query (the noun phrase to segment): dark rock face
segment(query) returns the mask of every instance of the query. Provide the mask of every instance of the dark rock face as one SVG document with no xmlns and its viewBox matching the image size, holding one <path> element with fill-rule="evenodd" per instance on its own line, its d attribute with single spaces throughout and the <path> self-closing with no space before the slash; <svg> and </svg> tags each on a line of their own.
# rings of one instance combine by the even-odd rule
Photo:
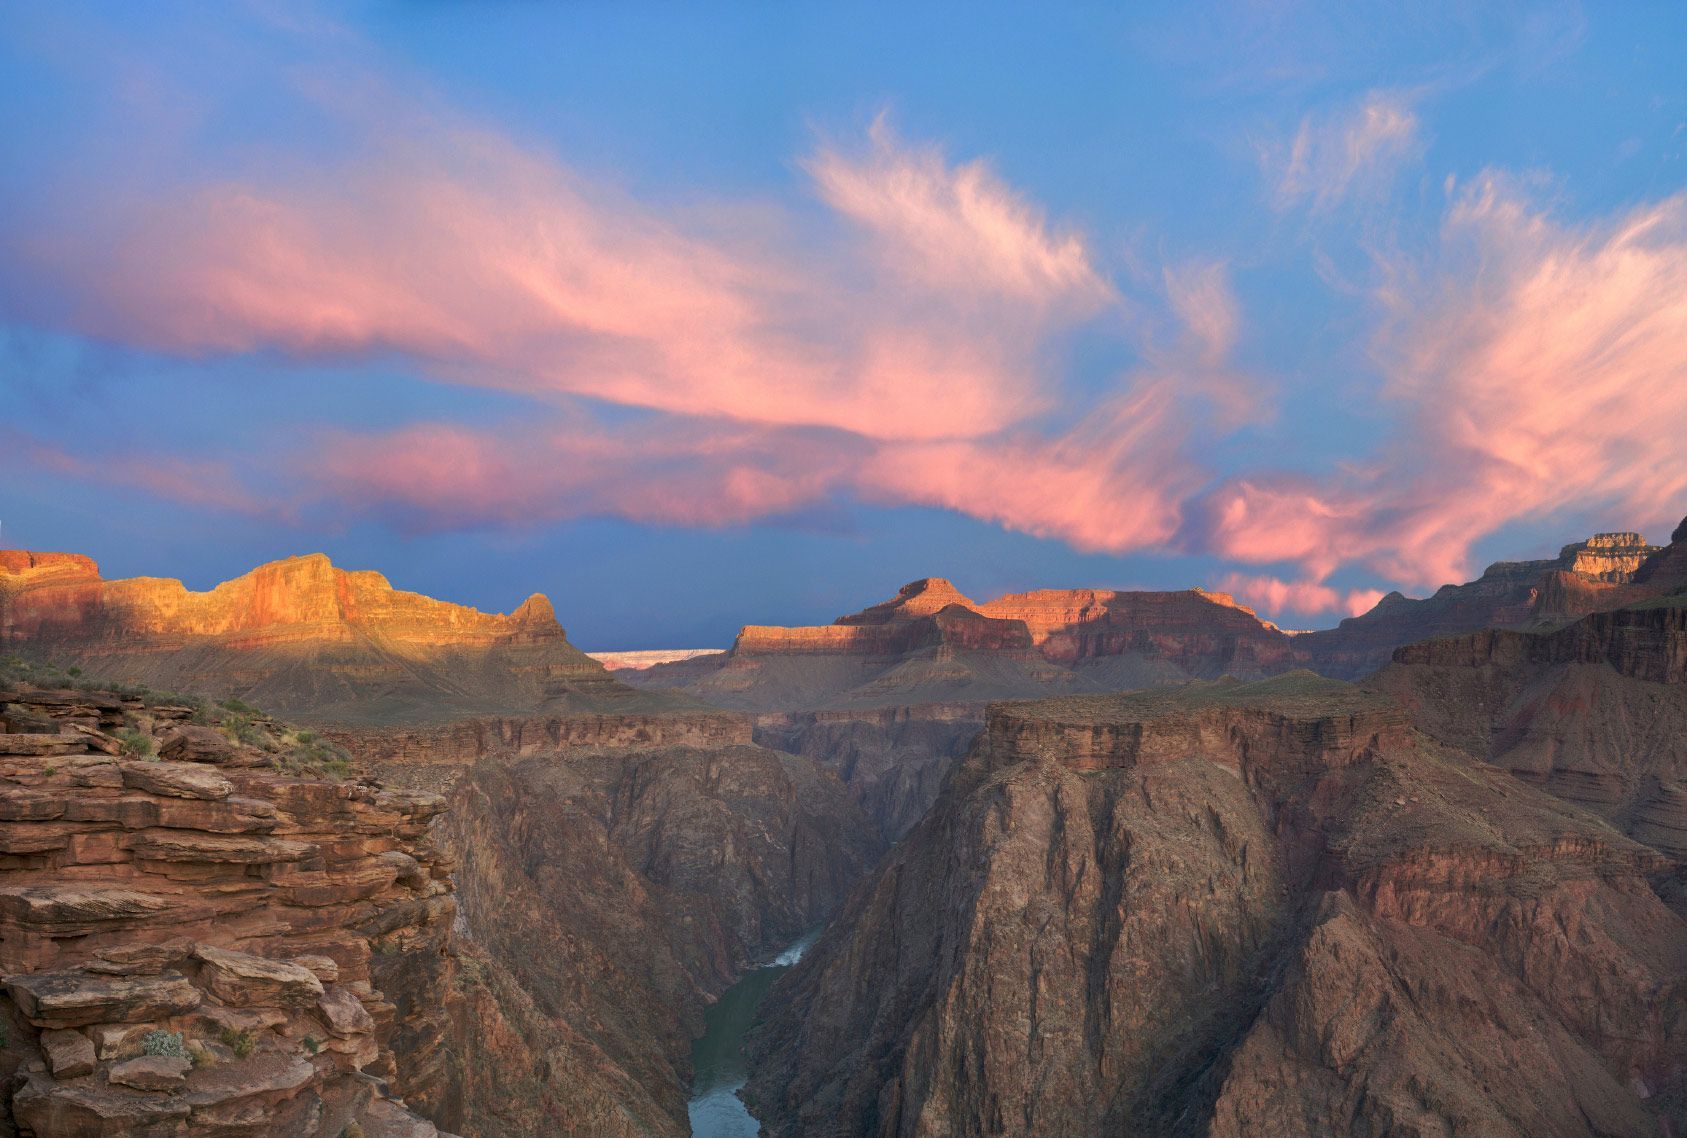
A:
<svg viewBox="0 0 1687 1138">
<path fill-rule="evenodd" d="M 1075 698 L 993 707 L 986 730 L 934 808 L 778 989 L 756 1038 L 750 1096 L 771 1135 L 1313 1134 L 1653 1135 L 1686 1119 L 1679 1029 L 1687 1008 L 1687 927 L 1647 882 L 1669 863 L 1596 819 L 1416 730 L 1392 699 L 1300 673 L 1256 684 L 1208 684 L 1171 693 Z"/>
<path fill-rule="evenodd" d="M 982 709 L 964 704 L 761 715 L 755 718 L 755 740 L 765 746 L 804 756 L 837 774 L 887 841 L 899 840 L 930 809 L 951 767 L 966 753 L 983 724 Z"/>
<path fill-rule="evenodd" d="M 1523 779 L 1605 817 L 1636 838 L 1676 857 L 1687 856 L 1687 600 L 1596 614 L 1547 634 L 1492 630 L 1403 647 L 1372 682 L 1395 696 L 1429 735 L 1483 757 Z"/>
<path fill-rule="evenodd" d="M 450 811 L 451 843 L 460 853 L 459 888 L 471 951 L 484 952 L 487 968 L 470 1001 L 461 1062 L 470 1134 L 684 1135 L 690 1041 L 702 1032 L 704 1007 L 748 965 L 766 959 L 832 912 L 881 851 L 873 829 L 838 780 L 806 759 L 750 746 L 586 749 L 544 756 L 484 760 L 463 775 Z"/>
<path fill-rule="evenodd" d="M 1346 679 L 1358 679 L 1387 664 L 1396 648 L 1419 641 L 1497 627 L 1548 627 L 1589 614 L 1617 608 L 1662 595 L 1687 583 L 1687 547 L 1677 530 L 1670 547 L 1651 546 L 1634 533 L 1601 534 L 1565 547 L 1556 560 L 1495 563 L 1472 583 L 1444 586 L 1431 597 L 1412 601 L 1393 592 L 1368 613 L 1342 621 L 1337 628 L 1304 634 L 1295 642 L 1307 665 L 1324 674 Z"/>
</svg>

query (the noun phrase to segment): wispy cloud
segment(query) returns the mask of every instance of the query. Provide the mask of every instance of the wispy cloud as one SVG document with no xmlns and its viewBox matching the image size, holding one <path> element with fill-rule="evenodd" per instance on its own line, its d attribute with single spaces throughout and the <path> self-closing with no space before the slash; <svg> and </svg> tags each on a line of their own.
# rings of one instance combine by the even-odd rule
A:
<svg viewBox="0 0 1687 1138">
<path fill-rule="evenodd" d="M 1372 90 L 1354 105 L 1326 114 L 1305 116 L 1288 144 L 1260 149 L 1260 161 L 1273 186 L 1273 202 L 1279 210 L 1304 204 L 1315 211 L 1329 210 L 1352 196 L 1373 196 L 1387 186 L 1400 167 L 1420 151 L 1420 123 L 1409 96 L 1400 91 Z"/>
<path fill-rule="evenodd" d="M 1286 613 L 1312 615 L 1337 612 L 1347 615 L 1358 615 L 1374 607 L 1384 594 L 1378 589 L 1341 590 L 1312 580 L 1288 581 L 1269 575 L 1253 575 L 1231 572 L 1220 578 L 1216 586 L 1218 590 L 1232 594 L 1267 616 L 1276 617 Z"/>
<path fill-rule="evenodd" d="M 1259 474 L 1232 479 L 1206 498 L 1203 515 L 1211 548 L 1244 561 L 1296 561 L 1319 580 L 1340 564 L 1362 563 L 1391 580 L 1427 586 L 1467 575 L 1472 545 L 1509 522 L 1595 508 L 1614 523 L 1667 531 L 1687 496 L 1687 281 L 1687 196 L 1678 195 L 1604 220 L 1579 224 L 1556 222 L 1504 176 L 1489 173 L 1455 195 L 1434 254 L 1420 263 L 1391 266 L 1380 300 L 1385 321 L 1375 350 L 1387 398 L 1398 406 L 1402 429 L 1385 451 L 1333 481 Z"/>
</svg>

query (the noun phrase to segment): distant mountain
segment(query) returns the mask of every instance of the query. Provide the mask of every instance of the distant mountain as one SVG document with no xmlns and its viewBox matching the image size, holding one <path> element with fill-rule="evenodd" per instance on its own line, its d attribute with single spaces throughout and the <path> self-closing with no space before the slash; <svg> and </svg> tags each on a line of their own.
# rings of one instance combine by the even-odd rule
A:
<svg viewBox="0 0 1687 1138">
<path fill-rule="evenodd" d="M 472 715 L 645 709 L 673 701 L 632 690 L 570 644 L 546 597 L 535 594 L 509 615 L 492 614 L 394 589 L 380 573 L 342 570 L 320 553 L 272 562 L 205 592 L 191 592 L 178 580 L 147 578 L 106 581 L 91 559 L 73 554 L 0 551 L 0 652 L 40 657 L 119 680 L 169 690 L 238 697 L 272 711 L 316 723 L 420 723 Z"/>
</svg>

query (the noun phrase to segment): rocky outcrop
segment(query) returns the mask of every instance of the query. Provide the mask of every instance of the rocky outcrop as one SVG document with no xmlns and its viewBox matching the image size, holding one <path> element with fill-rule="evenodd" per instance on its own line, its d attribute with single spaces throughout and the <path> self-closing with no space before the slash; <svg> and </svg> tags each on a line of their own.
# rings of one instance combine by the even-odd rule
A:
<svg viewBox="0 0 1687 1138">
<path fill-rule="evenodd" d="M 804 758 L 751 746 L 598 749 L 483 760 L 464 774 L 451 801 L 450 840 L 462 859 L 458 873 L 466 937 L 487 962 L 471 1014 L 493 1026 L 472 1031 L 477 1046 L 463 1056 L 463 1076 L 477 1104 L 464 1126 L 471 1134 L 685 1135 L 690 1042 L 702 1033 L 704 1008 L 749 965 L 765 960 L 829 915 L 881 851 L 873 831 L 837 779 Z"/>
<path fill-rule="evenodd" d="M 1428 734 L 1488 759 L 1521 778 L 1606 817 L 1638 839 L 1674 856 L 1687 858 L 1687 598 L 1675 598 L 1644 607 L 1594 614 L 1549 633 L 1492 630 L 1402 647 L 1373 683 L 1396 697 Z"/>
<path fill-rule="evenodd" d="M 838 710 L 965 702 L 978 707 L 994 699 L 1147 686 L 1232 674 L 1254 678 L 1298 665 L 1293 639 L 1226 596 L 1198 590 L 1162 593 L 1095 590 L 1050 590 L 1009 596 L 977 605 L 945 579 L 927 578 L 905 585 L 894 598 L 820 627 L 745 626 L 729 653 L 623 673 L 630 681 L 649 688 L 682 690 L 711 703 L 757 711 Z"/>
<path fill-rule="evenodd" d="M 455 905 L 447 861 L 428 836 L 443 799 L 391 791 L 359 778 L 288 772 L 299 756 L 221 735 L 221 744 L 175 745 L 197 732 L 220 733 L 188 722 L 195 709 L 97 691 L 24 687 L 0 690 L 7 725 L 32 730 L 0 734 L 0 970 L 9 1029 L 3 1051 L 8 1133 L 66 1138 L 103 1135 L 336 1137 L 354 1123 L 370 1134 L 436 1135 L 434 1126 L 387 1097 L 397 1094 L 426 1109 L 442 1106 L 448 1081 L 435 1058 L 446 1027 L 444 974 Z M 241 718 L 240 729 L 273 745 L 269 723 Z M 419 1044 L 399 1059 L 394 1040 L 401 1032 Z"/>
<path fill-rule="evenodd" d="M 1412 728 L 1404 710 L 1385 697 L 1299 672 L 1254 684 L 1201 684 L 1179 691 L 999 706 L 934 808 L 769 998 L 769 1016 L 752 1041 L 751 1103 L 772 1136 L 1146 1133 L 1172 1135 L 1436 1134 L 1653 1136 L 1687 1121 L 1680 1027 L 1687 1012 L 1687 927 L 1648 886 L 1664 859 L 1594 818 Z"/>
<path fill-rule="evenodd" d="M 1395 648 L 1418 641 L 1498 627 L 1525 628 L 1547 626 L 1659 596 L 1673 587 L 1677 566 L 1687 566 L 1687 543 L 1658 548 L 1636 533 L 1608 533 L 1564 547 L 1557 559 L 1495 563 L 1473 582 L 1443 586 L 1429 598 L 1414 601 L 1392 592 L 1367 614 L 1343 620 L 1337 628 L 1304 634 L 1295 641 L 1308 665 L 1324 674 L 1351 679 L 1365 676 L 1388 663 Z M 1687 586 L 1687 572 L 1679 583 Z"/>
<path fill-rule="evenodd" d="M 270 710 L 314 723 L 376 723 L 433 722 L 474 714 L 632 710 L 651 705 L 569 644 L 546 598 L 536 594 L 506 617 L 395 590 L 380 573 L 339 570 L 320 554 L 275 561 L 204 593 L 188 591 L 179 581 L 153 578 L 104 581 L 91 560 L 73 555 L 6 551 L 0 555 L 0 651 L 48 659 L 122 681 L 219 697 L 236 696 Z"/>
</svg>

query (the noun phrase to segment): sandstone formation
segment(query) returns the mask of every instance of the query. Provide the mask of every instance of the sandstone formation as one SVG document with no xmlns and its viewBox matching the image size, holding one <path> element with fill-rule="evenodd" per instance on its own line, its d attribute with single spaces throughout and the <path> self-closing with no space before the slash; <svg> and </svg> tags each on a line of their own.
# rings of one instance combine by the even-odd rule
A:
<svg viewBox="0 0 1687 1138">
<path fill-rule="evenodd" d="M 1653 1136 L 1687 1124 L 1680 1030 L 1687 1008 L 1687 927 L 1648 884 L 1669 862 L 1604 822 L 1420 731 L 1392 698 L 1298 672 L 1249 685 L 1226 680 L 1168 692 L 1074 697 L 992 707 L 985 730 L 936 805 L 775 991 L 756 1037 L 748 1096 L 772 1136 L 1105 1134 L 1222 1135 L 1389 1134 Z"/>
<path fill-rule="evenodd" d="M 190 592 L 179 581 L 153 578 L 105 581 L 88 557 L 0 550 L 0 651 L 76 665 L 111 679 L 221 698 L 231 695 L 305 722 L 378 724 L 441 721 L 467 715 L 650 709 L 654 697 L 635 693 L 570 645 L 547 600 L 536 593 L 509 615 L 489 614 L 394 589 L 380 573 L 339 570 L 320 554 L 274 562 L 203 593 Z"/>
<path fill-rule="evenodd" d="M 447 1095 L 448 1075 L 441 1063 L 450 929 L 455 907 L 448 862 L 428 836 L 443 799 L 391 791 L 364 780 L 288 769 L 309 761 L 308 739 L 289 752 L 271 722 L 240 717 L 246 741 L 188 722 L 195 710 L 107 692 L 14 685 L 0 689 L 0 976 L 6 1027 L 0 1074 L 6 1085 L 0 1132 L 39 1136 L 338 1136 L 357 1125 L 365 1135 L 436 1135 L 435 1126 L 404 1108 L 394 1095 L 432 1111 Z M 401 1032 L 417 1043 L 399 1060 L 393 1044 Z"/>
<path fill-rule="evenodd" d="M 1103 590 L 1051 590 L 1007 596 L 983 605 L 970 600 L 945 579 L 928 578 L 905 585 L 896 597 L 824 626 L 792 628 L 746 625 L 729 653 L 621 673 L 639 686 L 682 690 L 716 705 L 762 711 L 880 708 L 930 703 L 984 703 L 993 699 L 1150 686 L 1230 674 L 1252 679 L 1300 664 L 1293 639 L 1227 596 L 1196 589 L 1183 592 L 1122 592 Z"/>
<path fill-rule="evenodd" d="M 484 759 L 462 775 L 449 810 L 450 842 L 458 854 L 464 937 L 486 961 L 480 998 L 469 1006 L 471 1037 L 482 1042 L 465 1073 L 477 1105 L 463 1126 L 472 1135 L 685 1136 L 690 1042 L 702 1032 L 704 1008 L 751 964 L 765 960 L 826 918 L 881 852 L 873 831 L 836 778 L 804 758 L 746 745 L 718 747 L 583 748 L 549 754 Z"/>
</svg>

